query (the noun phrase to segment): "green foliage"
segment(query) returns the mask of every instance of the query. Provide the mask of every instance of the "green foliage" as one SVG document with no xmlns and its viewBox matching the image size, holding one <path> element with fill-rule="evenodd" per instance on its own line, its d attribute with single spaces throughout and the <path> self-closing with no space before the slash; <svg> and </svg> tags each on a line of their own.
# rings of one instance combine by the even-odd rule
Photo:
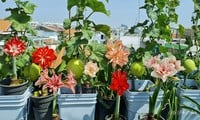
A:
<svg viewBox="0 0 200 120">
<path fill-rule="evenodd" d="M 69 13 L 69 18 L 64 20 L 64 28 L 67 29 L 71 29 L 71 28 L 75 23 L 75 28 L 77 31 L 73 37 L 72 38 L 69 34 L 69 38 L 70 40 L 66 42 L 67 44 L 66 48 L 68 52 L 67 51 L 67 55 L 70 59 L 70 57 L 78 57 L 84 59 L 85 59 L 84 52 L 85 48 L 90 49 L 93 49 L 93 51 L 90 58 L 97 60 L 99 59 L 97 54 L 100 54 L 101 51 L 98 53 L 94 47 L 96 44 L 93 42 L 89 42 L 91 41 L 94 34 L 97 31 L 104 33 L 106 36 L 110 37 L 110 27 L 106 25 L 100 24 L 96 25 L 93 21 L 90 20 L 90 18 L 93 14 L 98 12 L 103 14 L 108 15 L 108 11 L 105 8 L 105 6 L 103 2 L 102 1 L 94 0 L 68 0 L 67 8 L 70 12 L 71 10 L 72 8 L 76 8 L 76 12 L 74 16 L 70 16 L 72 15 Z M 88 15 L 85 14 L 86 8 L 88 12 L 88 8 L 89 10 Z M 92 50 L 90 50 L 91 53 Z M 94 45 L 89 45 L 92 44 Z"/>
<path fill-rule="evenodd" d="M 193 0 L 194 6 L 194 10 L 192 18 L 191 22 L 192 20 L 193 24 L 192 28 L 194 32 L 195 45 L 199 46 L 200 44 L 200 27 L 198 21 L 199 23 L 200 15 L 200 4 L 198 0 Z M 197 54 L 199 52 L 197 49 Z"/>
<path fill-rule="evenodd" d="M 151 41 L 157 39 L 158 40 L 162 39 L 168 41 L 172 40 L 171 39 L 171 35 L 170 24 L 173 23 L 177 23 L 178 16 L 176 13 L 175 9 L 179 4 L 180 1 L 178 0 L 145 0 L 145 2 L 144 6 L 140 7 L 140 9 L 145 9 L 146 11 L 147 17 L 148 15 L 149 20 L 146 20 L 142 23 L 138 23 L 136 26 L 132 27 L 131 31 L 132 31 L 137 27 L 143 27 L 142 38 L 149 37 Z"/>
<path fill-rule="evenodd" d="M 110 28 L 108 25 L 97 24 L 99 25 L 95 25 L 94 27 L 96 31 L 99 31 L 103 33 L 110 38 L 110 31 L 111 33 Z"/>
<path fill-rule="evenodd" d="M 200 104 L 198 102 L 187 96 L 183 96 L 183 98 L 188 100 L 190 102 L 194 104 L 197 108 L 196 108 L 189 106 L 185 105 L 181 105 L 181 108 L 183 108 L 190 111 L 194 112 L 200 115 Z"/>
<path fill-rule="evenodd" d="M 105 85 L 102 81 L 98 81 L 100 75 L 103 79 L 105 76 L 104 70 L 106 70 L 106 65 L 108 61 L 104 62 L 105 58 L 105 54 L 106 48 L 103 44 L 99 44 L 98 42 L 93 39 L 94 34 L 97 33 L 102 33 L 108 37 L 110 37 L 110 33 L 111 31 L 109 26 L 107 25 L 101 24 L 97 24 L 93 21 L 90 18 L 96 13 L 101 13 L 105 15 L 109 15 L 109 11 L 106 10 L 104 3 L 105 2 L 101 0 L 68 0 L 67 3 L 67 9 L 69 12 L 69 18 L 64 19 L 64 20 L 63 24 L 65 29 L 69 31 L 69 35 L 67 36 L 62 35 L 62 39 L 67 40 L 62 43 L 62 47 L 65 47 L 67 52 L 66 51 L 66 56 L 65 63 L 67 63 L 68 59 L 71 58 L 75 58 L 80 59 L 85 65 L 88 61 L 92 61 L 96 63 L 97 63 L 98 67 L 99 67 L 100 71 L 97 76 L 99 77 L 97 78 L 97 79 L 87 77 L 89 76 L 84 75 L 78 80 L 79 84 L 84 84 L 84 82 L 90 82 L 90 85 L 98 87 L 104 85 Z M 59 71 L 63 71 L 66 65 L 64 63 L 60 65 Z M 73 28 L 76 30 L 73 36 L 72 34 L 71 36 L 70 32 L 71 28 Z M 75 12 L 72 16 L 71 11 L 75 11 Z M 108 2 L 108 0 L 104 1 Z M 106 87 L 108 86 L 106 83 Z"/>
<path fill-rule="evenodd" d="M 17 32 L 25 32 L 23 33 L 27 32 L 32 34 L 35 35 L 35 32 L 34 31 L 29 24 L 29 23 L 32 19 L 31 16 L 33 13 L 35 9 L 36 5 L 27 1 L 14 0 L 14 1 L 16 5 L 16 7 L 12 8 L 7 8 L 6 11 L 10 11 L 11 15 L 6 18 L 7 19 L 10 21 L 11 21 L 13 30 Z"/>
<path fill-rule="evenodd" d="M 154 91 L 152 96 L 149 96 L 149 114 L 151 114 L 151 115 L 155 115 L 156 113 L 155 113 L 155 109 L 156 109 L 156 102 L 157 102 L 158 96 L 159 95 L 159 92 L 161 87 L 159 83 L 158 85 Z M 159 82 L 160 83 L 160 82 Z"/>
<path fill-rule="evenodd" d="M 92 41 L 91 46 L 91 53 L 90 57 L 93 61 L 94 60 L 98 62 L 101 62 L 104 58 L 105 54 L 104 54 L 106 51 L 106 47 L 100 44 L 96 41 Z"/>
<path fill-rule="evenodd" d="M 1 65 L 0 70 L 0 79 L 4 78 L 10 75 L 12 75 L 12 58 L 11 57 L 4 54 L 2 56 L 1 54 L 0 61 L 0 67 Z"/>
</svg>

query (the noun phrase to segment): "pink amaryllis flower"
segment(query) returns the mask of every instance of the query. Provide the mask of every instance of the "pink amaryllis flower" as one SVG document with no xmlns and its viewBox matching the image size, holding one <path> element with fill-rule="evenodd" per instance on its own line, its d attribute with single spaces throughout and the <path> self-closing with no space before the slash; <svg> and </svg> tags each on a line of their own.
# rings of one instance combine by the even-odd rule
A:
<svg viewBox="0 0 200 120">
<path fill-rule="evenodd" d="M 97 65 L 98 64 L 91 61 L 90 61 L 87 63 L 86 64 L 84 68 L 84 72 L 87 76 L 88 75 L 93 78 L 94 77 L 96 77 L 96 73 L 100 70 L 99 69 Z"/>
<path fill-rule="evenodd" d="M 116 91 L 119 96 L 123 95 L 123 94 L 129 87 L 129 85 L 127 81 L 128 80 L 127 77 L 127 72 L 121 71 L 122 70 L 118 70 L 112 73 L 112 78 L 111 85 L 109 87 L 111 90 Z"/>
<path fill-rule="evenodd" d="M 151 72 L 151 76 L 162 79 L 164 83 L 165 81 L 166 83 L 167 78 L 172 77 L 178 73 L 179 71 L 184 70 L 184 67 L 182 67 L 180 61 L 178 60 L 176 60 L 175 56 L 171 56 L 161 59 L 160 60 L 160 56 L 155 56 L 148 60 L 147 61 L 145 65 L 149 68 L 150 68 L 154 71 Z"/>
<path fill-rule="evenodd" d="M 159 64 L 155 65 L 151 74 L 153 77 L 159 78 L 163 80 L 164 83 L 166 81 L 168 77 L 175 75 L 177 72 L 177 71 L 171 64 L 167 64 L 167 62 L 165 61 L 161 62 Z"/>
<path fill-rule="evenodd" d="M 121 67 L 126 64 L 128 63 L 128 57 L 130 53 L 127 49 L 126 50 L 124 45 L 123 45 L 121 40 L 117 40 L 113 42 L 112 41 L 108 41 L 106 45 L 107 49 L 106 55 L 105 56 L 109 59 L 112 64 L 113 67 L 117 66 L 115 65 L 120 65 Z"/>
<path fill-rule="evenodd" d="M 52 49 L 48 48 L 48 46 L 44 47 L 38 48 L 32 53 L 32 59 L 33 63 L 39 64 L 43 69 L 49 67 L 52 63 L 57 57 L 56 58 L 55 51 Z"/>
<path fill-rule="evenodd" d="M 21 54 L 25 51 L 26 47 L 25 43 L 23 42 L 25 41 L 23 41 L 16 36 L 14 37 L 13 37 L 5 43 L 4 50 L 5 52 L 13 57 L 15 57 Z"/>
<path fill-rule="evenodd" d="M 48 69 L 44 69 L 41 73 L 39 79 L 35 82 L 35 86 L 41 86 L 47 83 L 47 82 L 49 78 L 48 73 Z"/>
<path fill-rule="evenodd" d="M 61 80 L 61 78 L 62 74 L 60 74 L 57 76 L 54 72 L 52 76 L 53 77 L 51 77 L 47 79 L 47 83 L 43 86 L 43 90 L 47 88 L 49 89 L 49 92 L 53 92 L 53 94 L 55 94 L 59 88 L 63 86 L 64 85 Z"/>
<path fill-rule="evenodd" d="M 160 60 L 160 55 L 159 55 L 152 57 L 146 60 L 144 64 L 147 68 L 152 68 L 158 64 L 161 59 Z"/>
<path fill-rule="evenodd" d="M 181 61 L 180 60 L 176 60 L 176 57 L 175 56 L 171 56 L 167 59 L 170 59 L 168 60 L 169 64 L 173 64 L 176 70 L 179 71 L 185 70 L 186 69 L 182 66 L 181 65 Z"/>
<path fill-rule="evenodd" d="M 66 81 L 64 84 L 65 87 L 70 89 L 72 92 L 73 93 L 75 94 L 75 87 L 77 84 L 77 82 L 74 78 L 73 72 L 70 70 L 69 70 Z"/>
</svg>

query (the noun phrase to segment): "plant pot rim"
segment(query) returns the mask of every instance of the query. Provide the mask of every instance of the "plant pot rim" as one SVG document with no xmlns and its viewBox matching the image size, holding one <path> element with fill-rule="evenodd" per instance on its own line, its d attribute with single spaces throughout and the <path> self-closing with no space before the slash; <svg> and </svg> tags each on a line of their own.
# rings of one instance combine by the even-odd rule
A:
<svg viewBox="0 0 200 120">
<path fill-rule="evenodd" d="M 40 99 L 50 97 L 54 96 L 53 92 L 52 94 L 50 94 L 46 96 L 38 96 L 40 97 L 36 96 L 31 95 L 31 98 L 38 99 Z"/>
<path fill-rule="evenodd" d="M 18 85 L 13 86 L 1 84 L 0 82 L 0 87 L 4 87 L 7 88 L 14 87 L 12 88 L 22 86 L 28 84 L 29 82 L 29 80 L 24 80 L 26 81 Z"/>
</svg>

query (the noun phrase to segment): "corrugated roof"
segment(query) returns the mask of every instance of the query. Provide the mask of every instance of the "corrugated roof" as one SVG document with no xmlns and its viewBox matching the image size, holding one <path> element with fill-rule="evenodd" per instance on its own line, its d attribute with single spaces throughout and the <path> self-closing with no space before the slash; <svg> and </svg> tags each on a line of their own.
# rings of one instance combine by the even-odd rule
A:
<svg viewBox="0 0 200 120">
<path fill-rule="evenodd" d="M 11 25 L 11 22 L 7 20 L 0 19 L 0 31 L 6 32 L 6 30 L 7 32 L 10 27 Z"/>
<path fill-rule="evenodd" d="M 42 27 L 50 31 L 59 32 L 65 31 L 64 30 L 64 28 L 58 27 L 60 26 L 52 25 L 40 25 L 40 27 Z"/>
</svg>

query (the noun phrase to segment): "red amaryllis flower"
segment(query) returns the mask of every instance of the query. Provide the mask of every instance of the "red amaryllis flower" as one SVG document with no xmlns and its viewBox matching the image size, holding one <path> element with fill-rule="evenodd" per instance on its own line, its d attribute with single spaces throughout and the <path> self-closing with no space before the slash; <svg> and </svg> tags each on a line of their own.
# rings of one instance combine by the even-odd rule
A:
<svg viewBox="0 0 200 120">
<path fill-rule="evenodd" d="M 55 53 L 53 49 L 49 49 L 47 45 L 46 47 L 37 48 L 32 54 L 32 59 L 33 63 L 39 64 L 43 69 L 49 67 L 51 65 L 52 61 L 56 59 L 56 57 Z"/>
<path fill-rule="evenodd" d="M 16 36 L 14 37 L 13 37 L 5 43 L 4 50 L 5 52 L 13 57 L 15 57 L 19 55 L 25 51 L 26 47 L 25 43 Z"/>
<path fill-rule="evenodd" d="M 124 72 L 120 70 L 118 70 L 112 73 L 112 81 L 110 86 L 109 87 L 111 90 L 116 91 L 119 96 L 123 95 L 124 91 L 125 91 L 129 88 L 129 84 L 127 83 L 127 79 L 126 75 L 127 77 L 127 72 Z"/>
</svg>

